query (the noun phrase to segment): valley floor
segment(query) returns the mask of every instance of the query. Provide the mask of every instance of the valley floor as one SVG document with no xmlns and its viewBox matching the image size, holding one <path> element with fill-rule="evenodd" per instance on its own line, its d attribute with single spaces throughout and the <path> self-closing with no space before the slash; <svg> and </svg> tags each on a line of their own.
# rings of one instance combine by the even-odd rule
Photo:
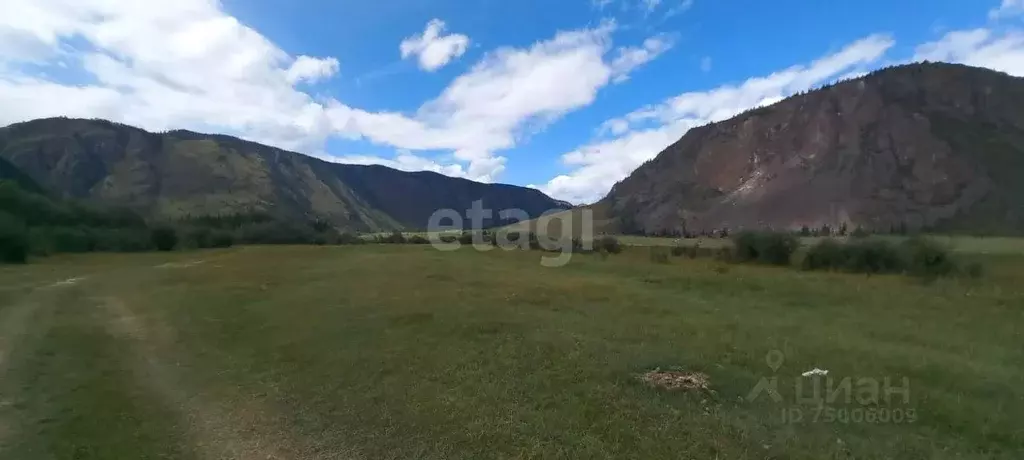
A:
<svg viewBox="0 0 1024 460">
<path fill-rule="evenodd" d="M 564 268 L 542 268 L 537 251 L 439 252 L 428 246 L 369 245 L 334 247 L 254 247 L 162 254 L 61 256 L 20 267 L 0 267 L 0 459 L 250 458 L 567 458 L 1008 459 L 1024 457 L 1024 255 L 983 255 L 987 275 L 977 280 L 944 280 L 928 285 L 903 277 L 809 273 L 791 269 L 722 265 L 714 260 L 673 258 L 669 264 L 652 264 L 645 249 L 633 248 L 618 256 L 578 255 Z M 667 391 L 649 387 L 636 377 L 656 367 L 707 374 L 709 390 Z M 828 369 L 828 377 L 800 377 L 812 368 Z"/>
</svg>

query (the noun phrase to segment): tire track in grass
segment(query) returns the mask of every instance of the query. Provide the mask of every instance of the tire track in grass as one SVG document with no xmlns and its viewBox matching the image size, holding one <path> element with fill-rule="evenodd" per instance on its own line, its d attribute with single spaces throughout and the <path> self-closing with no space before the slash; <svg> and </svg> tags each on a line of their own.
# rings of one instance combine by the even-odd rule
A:
<svg viewBox="0 0 1024 460">
<path fill-rule="evenodd" d="M 0 380 L 5 377 L 9 358 L 13 355 L 22 340 L 27 334 L 31 327 L 31 319 L 40 305 L 39 300 L 34 298 L 41 289 L 53 289 L 70 287 L 86 279 L 83 277 L 74 277 L 29 290 L 26 294 L 24 299 L 13 306 L 0 311 Z"/>
<path fill-rule="evenodd" d="M 16 436 L 16 417 L 9 414 L 17 402 L 17 395 L 10 392 L 10 380 L 7 374 L 10 368 L 11 361 L 32 352 L 34 348 L 31 337 L 43 333 L 49 326 L 46 312 L 52 305 L 44 299 L 39 299 L 40 295 L 45 295 L 46 291 L 70 287 L 85 279 L 83 276 L 59 281 L 43 286 L 32 287 L 22 286 L 27 292 L 13 306 L 0 310 L 0 392 L 0 444 L 0 453 L 4 452 L 10 440 Z"/>
<path fill-rule="evenodd" d="M 240 460 L 263 459 L 325 459 L 348 458 L 339 451 L 333 452 L 324 449 L 285 428 L 275 420 L 275 413 L 258 402 L 252 401 L 228 404 L 187 387 L 177 367 L 173 349 L 174 335 L 171 329 L 160 324 L 148 324 L 125 303 L 115 298 L 106 298 L 99 302 L 106 316 L 109 333 L 118 338 L 132 343 L 131 349 L 134 372 L 143 386 L 153 392 L 170 407 L 179 413 L 186 424 L 188 435 L 196 453 L 203 459 L 236 459 Z"/>
<path fill-rule="evenodd" d="M 6 384 L 8 380 L 7 373 L 9 366 L 9 362 L 16 353 L 23 353 L 22 346 L 30 325 L 30 320 L 39 308 L 39 303 L 29 299 L 20 302 L 0 312 L 0 384 Z M 9 440 L 14 438 L 15 434 L 14 421 L 9 413 L 14 403 L 13 396 L 4 390 L 0 395 L 0 454 L 4 451 Z"/>
</svg>

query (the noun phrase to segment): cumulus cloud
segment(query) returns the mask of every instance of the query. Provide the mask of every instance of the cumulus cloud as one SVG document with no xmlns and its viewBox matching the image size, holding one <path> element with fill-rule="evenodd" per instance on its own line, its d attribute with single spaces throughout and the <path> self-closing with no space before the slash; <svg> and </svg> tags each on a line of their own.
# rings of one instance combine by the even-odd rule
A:
<svg viewBox="0 0 1024 460">
<path fill-rule="evenodd" d="M 621 117 L 605 121 L 602 132 L 611 132 L 614 137 L 587 144 L 563 155 L 561 161 L 573 171 L 554 178 L 539 188 L 553 197 L 577 203 L 586 203 L 598 200 L 618 181 L 644 162 L 652 158 L 667 146 L 679 139 L 687 130 L 707 123 L 726 119 L 753 107 L 770 104 L 795 93 L 809 89 L 849 72 L 876 62 L 894 43 L 890 36 L 874 35 L 854 42 L 838 52 L 821 58 L 807 65 L 798 65 L 764 77 L 752 78 L 738 86 L 726 85 L 709 91 L 684 93 L 653 106 L 644 107 Z"/>
<path fill-rule="evenodd" d="M 216 0 L 179 0 L 156 7 L 144 2 L 101 0 L 7 0 L 5 7 L 19 14 L 0 17 L 0 37 L 16 37 L 0 48 L 0 103 L 5 109 L 0 115 L 0 125 L 40 117 L 64 115 L 107 118 L 156 130 L 179 128 L 222 131 L 288 148 L 305 149 L 321 144 L 331 129 L 324 118 L 323 107 L 293 86 L 296 81 L 320 78 L 337 69 L 335 59 L 293 58 L 255 31 L 222 12 Z M 89 77 L 84 84 L 66 84 L 26 70 L 24 63 L 51 64 L 63 59 L 78 67 Z"/>
<path fill-rule="evenodd" d="M 617 68 L 611 55 L 611 34 L 615 27 L 614 22 L 606 22 L 594 28 L 561 32 L 551 39 L 538 42 L 526 49 L 500 48 L 489 53 L 466 73 L 458 77 L 436 98 L 426 103 L 412 116 L 395 112 L 373 113 L 339 106 L 335 110 L 338 120 L 343 119 L 353 135 L 373 142 L 410 150 L 450 150 L 457 161 L 468 162 L 468 176 L 489 181 L 504 169 L 507 159 L 494 153 L 512 147 L 528 130 L 542 127 L 569 112 L 590 105 L 595 99 L 600 89 L 608 85 L 614 77 L 628 73 L 640 64 Z"/>
<path fill-rule="evenodd" d="M 288 81 L 293 84 L 303 81 L 313 83 L 319 80 L 331 77 L 338 72 L 339 66 L 339 62 L 334 58 L 316 58 L 304 55 L 299 57 L 291 64 L 286 73 Z"/>
<path fill-rule="evenodd" d="M 400 43 L 400 51 L 402 58 L 417 57 L 420 68 L 431 72 L 443 67 L 453 60 L 463 55 L 467 49 L 470 41 L 468 36 L 460 34 L 454 34 L 444 35 L 446 24 L 439 19 L 434 19 L 427 23 L 424 33 L 408 37 Z"/>
<path fill-rule="evenodd" d="M 1024 15 L 1024 0 L 1002 0 L 1000 6 L 990 11 L 989 14 L 990 19 L 995 20 L 1021 15 Z"/>
<path fill-rule="evenodd" d="M 997 70 L 1016 76 L 1024 76 L 1024 34 L 1019 30 L 1012 30 L 1002 34 L 997 34 L 987 29 L 951 31 L 937 41 L 920 45 L 916 48 L 914 60 L 946 61 Z"/>
</svg>

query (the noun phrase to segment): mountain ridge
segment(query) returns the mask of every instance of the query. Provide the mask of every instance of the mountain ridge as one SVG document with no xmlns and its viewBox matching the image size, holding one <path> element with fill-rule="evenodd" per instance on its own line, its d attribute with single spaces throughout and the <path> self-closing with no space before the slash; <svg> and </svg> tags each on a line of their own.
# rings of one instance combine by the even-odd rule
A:
<svg viewBox="0 0 1024 460">
<path fill-rule="evenodd" d="M 603 230 L 623 233 L 674 234 L 752 227 L 792 228 L 848 225 L 884 231 L 896 226 L 963 232 L 1011 234 L 1024 233 L 1024 189 L 1020 185 L 1024 168 L 1024 79 L 989 70 L 945 63 L 919 63 L 892 67 L 784 99 L 769 106 L 753 109 L 726 120 L 694 128 L 614 186 L 605 197 L 591 206 L 611 223 Z"/>
<path fill-rule="evenodd" d="M 343 229 L 358 231 L 378 231 L 426 228 L 428 215 L 445 207 L 463 213 L 476 200 L 482 200 L 485 207 L 497 210 L 515 207 L 535 217 L 548 210 L 567 208 L 566 203 L 550 198 L 538 190 L 503 184 L 486 184 L 429 172 L 407 172 L 377 165 L 351 165 L 328 162 L 318 158 L 221 134 L 205 134 L 182 129 L 156 133 L 112 121 L 65 118 L 49 118 L 23 122 L 0 128 L 0 157 L 47 189 L 59 195 L 128 207 L 146 216 L 168 218 L 191 215 L 213 215 L 260 211 L 288 218 L 323 219 Z"/>
</svg>

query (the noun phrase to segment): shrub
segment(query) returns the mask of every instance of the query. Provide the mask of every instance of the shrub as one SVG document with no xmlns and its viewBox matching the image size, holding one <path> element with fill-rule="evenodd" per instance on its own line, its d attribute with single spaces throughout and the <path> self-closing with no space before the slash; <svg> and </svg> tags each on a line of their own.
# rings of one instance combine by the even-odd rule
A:
<svg viewBox="0 0 1024 460">
<path fill-rule="evenodd" d="M 29 237 L 27 229 L 24 222 L 6 213 L 0 212 L 0 262 L 7 263 L 17 263 L 19 264 L 27 262 L 29 250 Z"/>
<path fill-rule="evenodd" d="M 183 245 L 199 248 L 208 248 L 211 244 L 211 235 L 212 231 L 208 228 L 204 227 L 194 227 L 196 228 L 191 228 L 184 232 Z"/>
<path fill-rule="evenodd" d="M 708 248 L 702 248 L 698 245 L 680 245 L 672 247 L 671 252 L 672 256 L 684 256 L 690 259 L 695 259 L 703 253 L 705 255 L 713 255 Z"/>
<path fill-rule="evenodd" d="M 596 240 L 594 246 L 595 250 L 611 254 L 618 254 L 622 252 L 622 246 L 616 237 L 605 235 Z"/>
<path fill-rule="evenodd" d="M 173 228 L 165 226 L 152 228 L 151 235 L 151 240 L 154 247 L 161 251 L 169 251 L 174 249 L 178 242 L 177 232 Z"/>
<path fill-rule="evenodd" d="M 453 235 L 441 235 L 439 239 L 443 243 L 447 243 L 449 244 L 457 242 L 459 238 Z"/>
<path fill-rule="evenodd" d="M 744 231 L 737 234 L 732 238 L 735 251 L 734 255 L 736 261 L 743 262 L 755 261 L 759 259 L 760 253 L 758 252 L 759 244 L 758 232 L 750 231 Z"/>
<path fill-rule="evenodd" d="M 84 228 L 76 227 L 48 227 L 46 228 L 37 228 L 33 231 L 46 235 L 40 238 L 47 241 L 48 247 L 53 252 L 69 252 L 73 253 L 93 251 L 97 245 L 93 234 Z"/>
<path fill-rule="evenodd" d="M 733 262 L 736 260 L 735 249 L 730 246 L 723 246 L 714 251 L 714 255 L 715 259 L 724 262 Z"/>
<path fill-rule="evenodd" d="M 844 268 L 848 271 L 859 273 L 875 274 L 880 273 L 898 273 L 903 271 L 906 265 L 904 258 L 899 249 L 888 241 L 880 239 L 859 239 L 847 242 L 843 249 L 845 260 Z"/>
<path fill-rule="evenodd" d="M 458 242 L 463 245 L 472 245 L 474 241 L 474 234 L 470 232 L 463 232 L 458 238 Z"/>
<path fill-rule="evenodd" d="M 430 240 L 423 236 L 418 234 L 411 236 L 408 240 L 408 244 L 418 244 L 416 245 L 425 244 L 430 244 Z"/>
<path fill-rule="evenodd" d="M 927 278 L 946 276 L 960 272 L 948 249 L 933 241 L 922 237 L 916 237 L 905 241 L 898 246 L 883 239 L 858 238 L 842 243 L 832 240 L 825 240 L 817 244 L 809 250 L 803 261 L 803 268 L 811 270 L 843 270 L 848 272 L 874 274 L 887 273 L 906 273 Z M 980 275 L 981 266 L 969 269 Z"/>
<path fill-rule="evenodd" d="M 649 247 L 649 258 L 652 263 L 661 264 L 669 264 L 669 251 L 662 247 L 654 246 Z"/>
<path fill-rule="evenodd" d="M 125 228 L 119 229 L 93 228 L 90 233 L 94 245 L 92 250 L 99 251 L 124 252 L 138 252 L 152 250 L 154 245 L 145 229 L 135 229 Z"/>
<path fill-rule="evenodd" d="M 318 235 L 307 225 L 299 225 L 287 222 L 277 221 L 267 221 L 243 224 L 239 227 L 236 234 L 237 241 L 244 244 L 313 244 Z"/>
<path fill-rule="evenodd" d="M 223 231 L 215 231 L 211 232 L 210 241 L 210 248 L 227 248 L 233 246 L 234 242 L 234 239 L 230 232 Z"/>
<path fill-rule="evenodd" d="M 363 244 L 367 242 L 358 235 L 352 233 L 344 232 L 337 235 L 337 244 L 342 245 L 346 245 Z"/>
<path fill-rule="evenodd" d="M 840 270 L 845 268 L 847 264 L 847 254 L 844 245 L 832 239 L 823 239 L 808 250 L 802 262 L 802 268 L 806 270 Z"/>
<path fill-rule="evenodd" d="M 402 232 L 396 230 L 389 235 L 382 238 L 381 242 L 388 244 L 406 244 L 406 239 Z"/>
<path fill-rule="evenodd" d="M 948 249 L 935 241 L 922 237 L 913 237 L 903 242 L 902 246 L 906 259 L 907 270 L 909 274 L 929 278 L 951 275 L 958 269 Z"/>
<path fill-rule="evenodd" d="M 793 255 L 799 247 L 799 240 L 793 235 L 785 232 L 763 231 L 743 231 L 736 234 L 733 238 L 735 253 L 735 260 L 739 262 L 756 262 L 774 265 L 789 265 Z"/>
</svg>

